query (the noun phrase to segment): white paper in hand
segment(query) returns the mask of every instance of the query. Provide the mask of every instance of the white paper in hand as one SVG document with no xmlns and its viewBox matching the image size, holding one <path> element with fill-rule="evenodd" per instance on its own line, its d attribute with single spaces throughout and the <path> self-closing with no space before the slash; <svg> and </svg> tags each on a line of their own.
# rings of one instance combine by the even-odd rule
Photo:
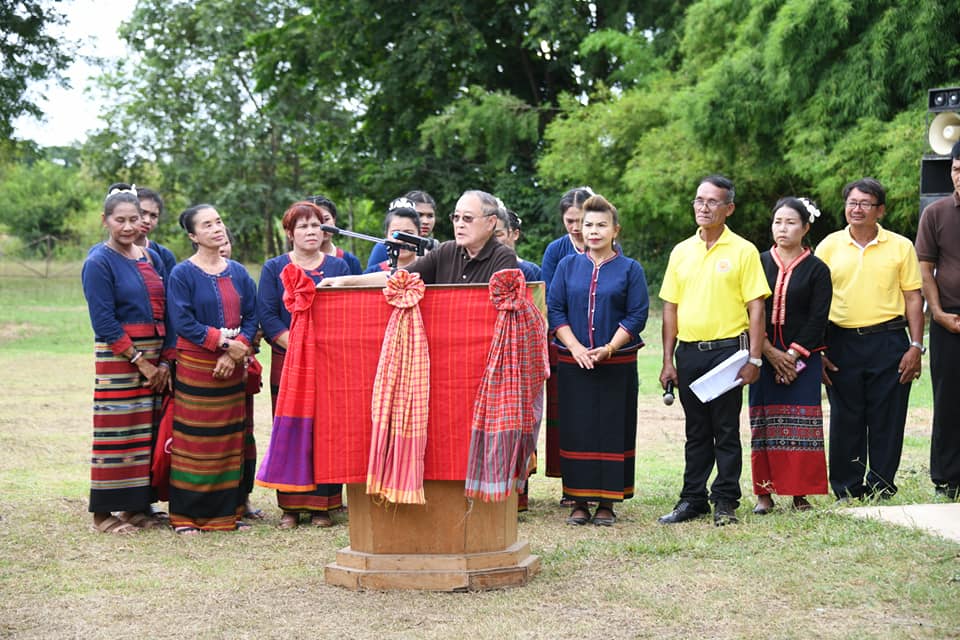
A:
<svg viewBox="0 0 960 640">
<path fill-rule="evenodd" d="M 706 403 L 718 397 L 731 389 L 740 385 L 743 380 L 737 375 L 749 358 L 749 351 L 744 349 L 736 352 L 692 383 L 690 387 L 701 402 Z"/>
</svg>

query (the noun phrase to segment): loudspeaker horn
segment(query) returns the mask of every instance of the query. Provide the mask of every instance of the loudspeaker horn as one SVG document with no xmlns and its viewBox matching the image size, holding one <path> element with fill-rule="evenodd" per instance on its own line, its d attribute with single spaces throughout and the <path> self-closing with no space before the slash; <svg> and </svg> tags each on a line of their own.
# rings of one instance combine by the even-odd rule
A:
<svg viewBox="0 0 960 640">
<path fill-rule="evenodd" d="M 960 113 L 944 112 L 939 114 L 933 119 L 928 132 L 928 137 L 930 145 L 933 151 L 941 155 L 946 155 L 950 154 L 952 148 L 960 139 Z"/>
</svg>

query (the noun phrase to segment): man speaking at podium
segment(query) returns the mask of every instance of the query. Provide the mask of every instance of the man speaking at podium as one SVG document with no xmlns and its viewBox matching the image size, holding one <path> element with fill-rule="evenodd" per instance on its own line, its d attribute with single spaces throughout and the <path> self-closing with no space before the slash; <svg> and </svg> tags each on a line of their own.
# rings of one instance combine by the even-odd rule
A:
<svg viewBox="0 0 960 640">
<path fill-rule="evenodd" d="M 494 238 L 499 204 L 496 198 L 490 194 L 479 190 L 466 190 L 459 199 L 454 213 L 450 215 L 454 230 L 455 240 L 442 243 L 439 248 L 420 258 L 405 269 L 412 273 L 418 273 L 425 284 L 483 284 L 488 282 L 493 273 L 501 270 L 518 268 L 516 253 L 512 249 L 501 244 Z M 317 286 L 385 286 L 389 273 L 386 271 L 361 275 L 326 278 Z"/>
</svg>

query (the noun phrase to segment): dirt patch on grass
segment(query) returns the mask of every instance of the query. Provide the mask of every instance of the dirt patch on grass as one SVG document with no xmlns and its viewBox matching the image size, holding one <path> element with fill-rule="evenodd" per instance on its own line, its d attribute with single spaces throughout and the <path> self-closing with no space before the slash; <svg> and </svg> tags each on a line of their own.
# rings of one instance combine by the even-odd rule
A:
<svg viewBox="0 0 960 640">
<path fill-rule="evenodd" d="M 22 339 L 37 332 L 37 328 L 29 323 L 0 323 L 0 344 Z"/>
</svg>

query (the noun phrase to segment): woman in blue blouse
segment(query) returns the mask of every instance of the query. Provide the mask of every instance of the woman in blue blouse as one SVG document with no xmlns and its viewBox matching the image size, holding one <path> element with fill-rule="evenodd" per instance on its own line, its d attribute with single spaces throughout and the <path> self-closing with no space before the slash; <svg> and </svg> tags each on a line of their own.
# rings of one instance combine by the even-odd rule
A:
<svg viewBox="0 0 960 640">
<path fill-rule="evenodd" d="M 224 224 L 214 206 L 203 204 L 186 209 L 180 216 L 180 224 L 197 248 L 195 254 L 175 267 L 168 286 L 168 301 L 172 322 L 177 334 L 177 360 L 170 481 L 170 520 L 178 533 L 189 534 L 217 530 L 236 530 L 250 527 L 241 522 L 246 498 L 242 489 L 246 398 L 245 365 L 257 328 L 255 283 L 242 265 L 222 257 L 219 252 L 226 239 Z"/>
<path fill-rule="evenodd" d="M 105 242 L 92 248 L 82 267 L 82 284 L 95 337 L 96 376 L 95 380 L 90 504 L 94 526 L 99 532 L 124 534 L 159 524 L 148 514 L 152 498 L 150 478 L 152 443 L 155 438 L 161 395 L 169 390 L 173 335 L 166 312 L 164 283 L 165 269 L 157 253 L 136 244 L 140 234 L 140 208 L 135 188 L 125 184 L 112 185 L 104 203 L 102 220 L 110 236 Z"/>
<path fill-rule="evenodd" d="M 293 263 L 302 269 L 315 283 L 328 276 L 350 275 L 350 269 L 343 260 L 323 253 L 321 247 L 325 235 L 321 228 L 323 212 L 318 206 L 310 202 L 296 202 L 284 213 L 282 224 L 292 248 L 290 252 L 268 260 L 263 266 L 257 297 L 257 312 L 264 335 L 272 348 L 270 392 L 274 412 L 288 343 L 291 315 L 283 302 L 284 289 L 280 276 L 285 267 Z M 342 485 L 316 485 L 312 491 L 293 491 L 288 487 L 274 486 L 262 471 L 257 484 L 277 489 L 277 502 L 283 513 L 279 526 L 284 530 L 298 527 L 301 513 L 310 513 L 313 526 L 326 527 L 334 524 L 328 513 L 342 507 Z M 300 446 L 301 440 L 287 429 L 275 425 L 271 435 L 270 450 Z"/>
<path fill-rule="evenodd" d="M 611 526 L 616 519 L 612 504 L 633 496 L 638 382 L 636 363 L 637 351 L 644 345 L 640 335 L 645 326 L 649 305 L 648 291 L 643 270 L 639 263 L 619 253 L 613 244 L 620 230 L 616 209 L 601 196 L 593 195 L 583 203 L 583 234 L 586 250 L 583 254 L 570 255 L 560 261 L 548 292 L 549 319 L 559 345 L 558 373 L 560 458 L 564 497 L 575 502 L 567 524 L 583 525 L 591 520 L 588 502 L 595 501 L 600 504 L 592 518 L 593 524 Z"/>
</svg>

